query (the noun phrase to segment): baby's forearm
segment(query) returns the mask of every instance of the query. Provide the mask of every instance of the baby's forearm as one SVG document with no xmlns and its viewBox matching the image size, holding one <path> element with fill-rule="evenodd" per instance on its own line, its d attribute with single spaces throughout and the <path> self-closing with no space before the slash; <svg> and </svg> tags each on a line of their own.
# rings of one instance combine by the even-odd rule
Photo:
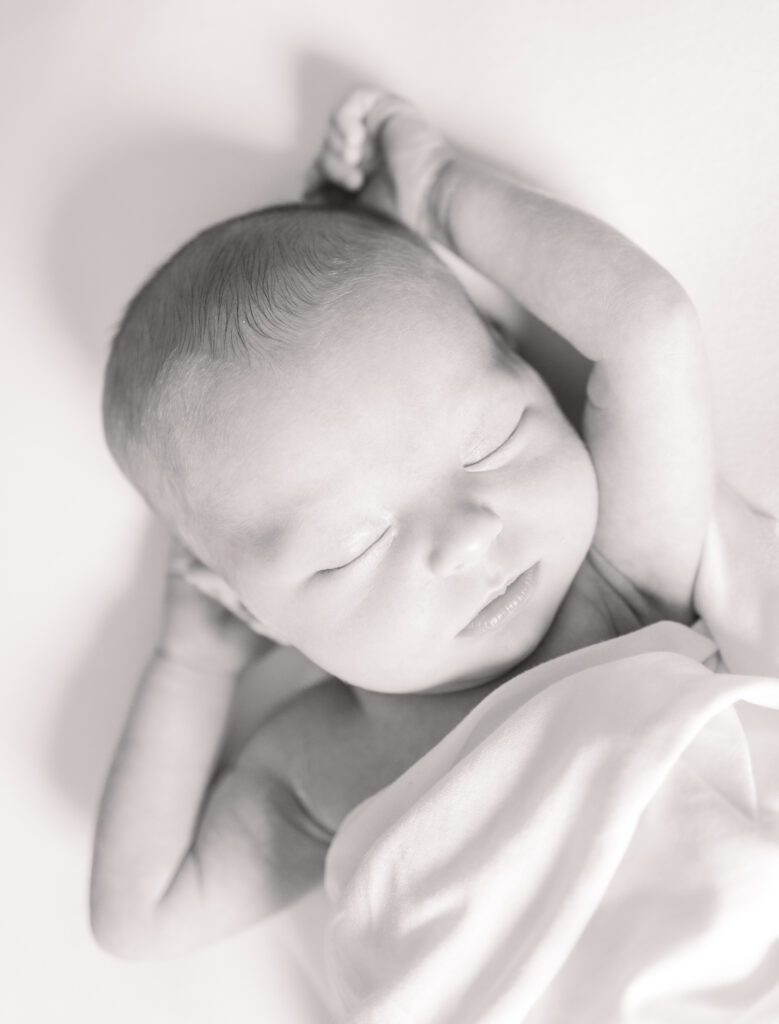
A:
<svg viewBox="0 0 779 1024">
<path fill-rule="evenodd" d="M 202 672 L 154 655 L 142 677 L 104 789 L 97 822 L 92 870 L 90 902 L 93 931 L 100 941 L 109 948 L 152 925 L 155 910 L 194 841 L 200 810 L 216 765 L 235 688 L 234 676 Z"/>
<path fill-rule="evenodd" d="M 616 230 L 588 214 L 529 189 L 489 167 L 465 157 L 456 157 L 442 172 L 432 198 L 433 231 L 457 254 L 508 291 L 536 316 L 577 347 L 581 353 L 594 362 L 617 354 L 632 338 L 641 338 L 655 319 L 686 299 L 685 293 L 669 273 Z"/>
</svg>

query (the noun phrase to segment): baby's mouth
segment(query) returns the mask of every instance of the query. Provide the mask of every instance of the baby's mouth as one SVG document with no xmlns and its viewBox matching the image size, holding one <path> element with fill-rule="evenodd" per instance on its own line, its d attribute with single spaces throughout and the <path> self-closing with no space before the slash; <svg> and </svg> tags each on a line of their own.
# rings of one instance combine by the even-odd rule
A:
<svg viewBox="0 0 779 1024">
<path fill-rule="evenodd" d="M 516 612 L 531 599 L 536 589 L 540 563 L 536 563 L 506 583 L 500 590 L 489 595 L 485 604 L 468 624 L 459 632 L 459 636 L 470 636 L 479 635 L 497 628 L 513 617 Z"/>
</svg>

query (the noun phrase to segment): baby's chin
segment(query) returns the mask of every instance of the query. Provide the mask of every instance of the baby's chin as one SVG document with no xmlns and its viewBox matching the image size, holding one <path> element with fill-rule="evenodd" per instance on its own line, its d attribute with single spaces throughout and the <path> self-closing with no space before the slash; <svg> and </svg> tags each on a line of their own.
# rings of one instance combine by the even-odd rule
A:
<svg viewBox="0 0 779 1024">
<path fill-rule="evenodd" d="M 539 602 L 540 607 L 536 606 L 527 620 L 517 629 L 508 624 L 508 629 L 494 638 L 486 636 L 482 657 L 448 679 L 418 692 L 455 692 L 488 685 L 497 686 L 542 660 L 541 651 L 562 603 L 556 601 L 551 603 Z"/>
<path fill-rule="evenodd" d="M 564 600 L 569 581 L 557 579 L 551 574 L 544 577 L 529 606 L 521 607 L 517 616 L 505 622 L 495 630 L 487 629 L 480 633 L 458 636 L 449 639 L 434 658 L 419 668 L 425 661 L 425 652 L 415 648 L 416 655 L 409 650 L 395 665 L 394 671 L 375 673 L 375 667 L 361 679 L 345 680 L 362 689 L 396 695 L 452 693 L 483 687 L 495 687 L 542 660 L 547 638 Z"/>
<path fill-rule="evenodd" d="M 365 679 L 352 683 L 362 689 L 388 694 L 403 695 L 417 694 L 422 695 L 453 693 L 489 686 L 493 687 L 507 681 L 532 662 L 535 653 L 546 633 L 546 629 L 540 629 L 532 639 L 525 638 L 517 644 L 504 646 L 502 651 L 486 649 L 482 658 L 459 670 L 443 671 L 413 680 L 410 673 L 398 673 L 397 680 L 386 677 Z"/>
<path fill-rule="evenodd" d="M 442 683 L 408 692 L 431 694 L 438 693 L 453 693 L 489 685 L 494 686 L 499 685 L 516 675 L 527 663 L 538 644 L 534 644 L 531 649 L 525 649 L 522 653 L 484 667 L 474 669 Z"/>
</svg>

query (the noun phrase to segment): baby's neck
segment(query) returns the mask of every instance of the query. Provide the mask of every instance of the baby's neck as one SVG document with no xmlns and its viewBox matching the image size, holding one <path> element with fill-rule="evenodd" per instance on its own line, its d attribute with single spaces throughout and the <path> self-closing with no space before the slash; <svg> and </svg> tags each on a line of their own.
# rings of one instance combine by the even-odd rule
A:
<svg viewBox="0 0 779 1024">
<path fill-rule="evenodd" d="M 626 634 L 658 620 L 659 617 L 630 585 L 609 572 L 607 566 L 591 552 L 580 568 L 549 630 L 537 648 L 513 671 L 513 675 L 531 668 L 540 663 L 588 646 Z"/>
</svg>

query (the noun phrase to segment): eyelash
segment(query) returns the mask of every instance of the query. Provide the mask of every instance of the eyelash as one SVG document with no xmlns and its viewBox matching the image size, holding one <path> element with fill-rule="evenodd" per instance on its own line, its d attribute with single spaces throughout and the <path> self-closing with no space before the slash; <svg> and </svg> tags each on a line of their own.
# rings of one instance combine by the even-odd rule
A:
<svg viewBox="0 0 779 1024">
<path fill-rule="evenodd" d="M 387 534 L 391 528 L 389 526 L 381 535 L 359 554 L 347 562 L 340 565 L 325 569 L 319 570 L 319 575 L 325 575 L 334 573 L 350 567 L 359 561 L 376 547 Z"/>
<path fill-rule="evenodd" d="M 327 575 L 339 572 L 352 566 L 361 560 L 379 544 L 389 531 L 389 526 L 381 535 L 359 554 L 345 563 L 317 571 L 319 575 Z M 470 469 L 483 463 L 503 449 L 514 437 L 520 425 L 524 414 L 524 409 L 513 429 L 505 439 L 495 448 L 490 452 L 476 460 L 465 464 L 463 468 Z"/>
<path fill-rule="evenodd" d="M 464 468 L 471 469 L 485 462 L 506 447 L 514 437 L 520 425 L 524 414 L 524 409 L 514 427 L 506 438 L 495 448 L 485 455 L 474 461 L 464 464 Z"/>
</svg>

